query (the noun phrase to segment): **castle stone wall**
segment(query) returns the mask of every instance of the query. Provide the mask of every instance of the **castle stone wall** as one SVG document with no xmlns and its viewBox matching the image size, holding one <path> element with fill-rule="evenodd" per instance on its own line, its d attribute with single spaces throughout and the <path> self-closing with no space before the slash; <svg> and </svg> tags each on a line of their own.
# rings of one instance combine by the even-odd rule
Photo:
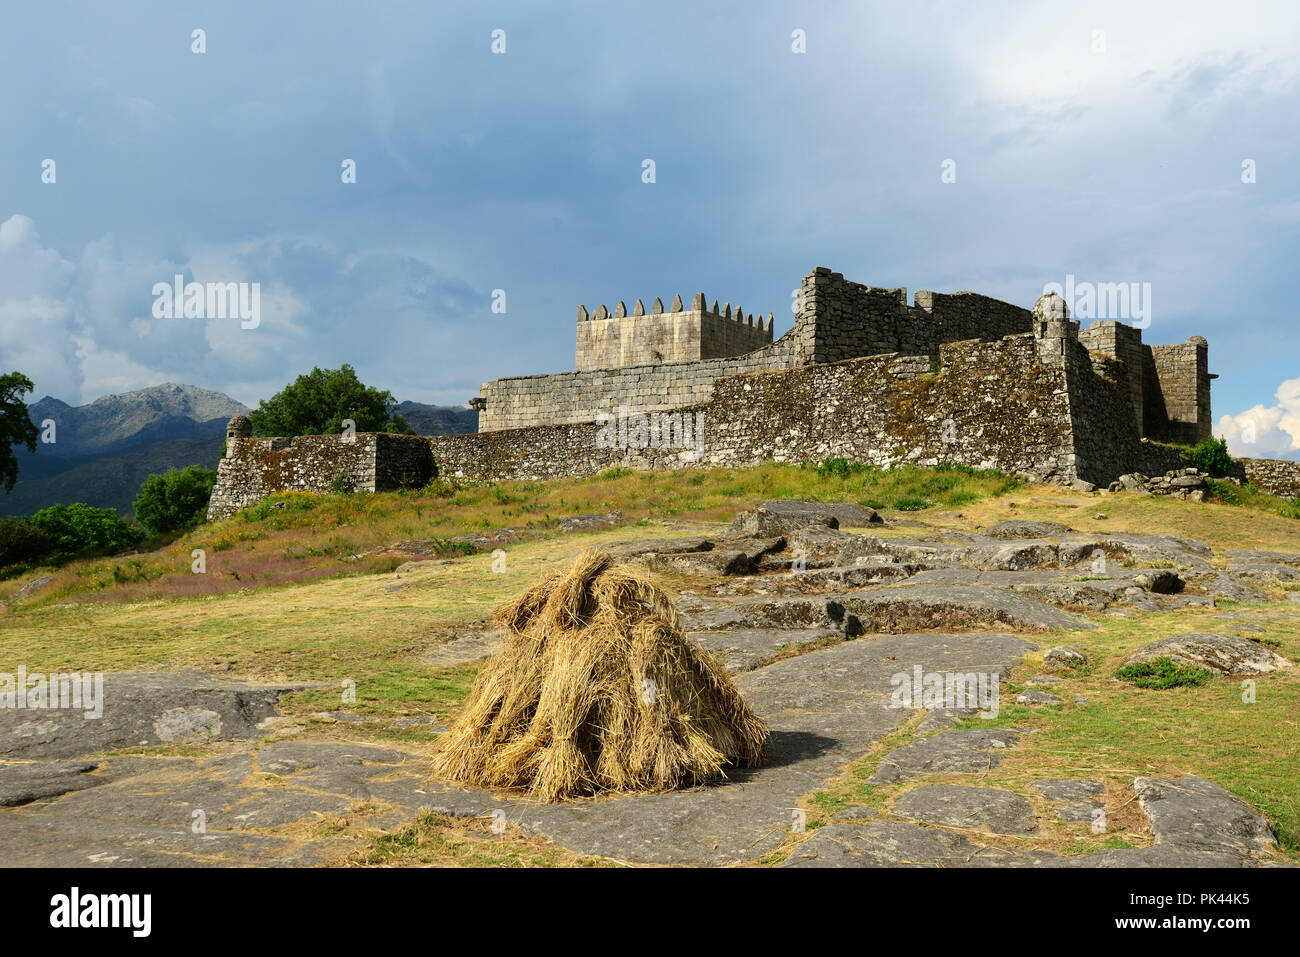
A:
<svg viewBox="0 0 1300 957">
<path fill-rule="evenodd" d="M 961 342 L 942 346 L 940 372 L 931 375 L 929 357 L 886 355 L 762 372 L 747 372 L 717 379 L 710 400 L 681 411 L 704 416 L 702 449 L 637 449 L 599 448 L 595 423 L 577 423 L 429 439 L 439 474 L 486 480 L 593 474 L 616 465 L 645 468 L 754 465 L 767 461 L 815 461 L 836 456 L 883 465 L 949 463 L 1027 473 L 1044 480 L 1073 478 L 1071 420 L 1064 366 L 1052 367 L 1039 361 L 1034 338 L 1028 334 L 991 342 Z"/>
<path fill-rule="evenodd" d="M 1204 338 L 1194 335 L 1181 345 L 1148 345 L 1163 406 L 1163 422 L 1148 417 L 1146 435 L 1157 440 L 1193 445 L 1211 436 L 1210 378 L 1207 366 L 1208 344 Z"/>
<path fill-rule="evenodd" d="M 1141 330 L 1112 320 L 1095 322 L 1080 334 L 1080 340 L 1091 352 L 1110 357 L 1124 365 L 1121 376 L 1128 390 L 1136 424 L 1141 434 L 1146 434 L 1145 410 L 1148 392 L 1153 395 L 1152 410 L 1161 424 L 1165 421 L 1162 401 L 1159 397 L 1159 383 L 1155 376 L 1150 349 L 1142 343 Z"/>
<path fill-rule="evenodd" d="M 350 442 L 342 435 L 312 435 L 284 438 L 227 437 L 227 454 L 218 465 L 218 478 L 208 505 L 207 520 L 223 517 L 250 505 L 275 491 L 328 491 L 336 475 L 345 474 L 352 488 L 359 491 L 389 491 L 408 485 L 424 485 L 432 475 L 434 466 L 429 446 L 424 437 L 358 432 Z"/>
<path fill-rule="evenodd" d="M 479 410 L 479 433 L 425 438 L 368 434 L 347 445 L 337 435 L 253 440 L 244 417 L 233 418 L 208 517 L 223 516 L 276 490 L 326 490 L 341 471 L 361 490 L 383 490 L 424 482 L 435 473 L 484 480 L 590 475 L 617 465 L 651 469 L 751 465 L 769 461 L 815 462 L 830 456 L 888 466 L 960 464 L 1024 474 L 1036 480 L 1106 484 L 1128 471 L 1156 475 L 1184 465 L 1185 450 L 1164 443 L 1193 443 L 1210 434 L 1208 345 L 1198 336 L 1176 346 L 1146 346 L 1138 329 L 1111 322 L 1096 323 L 1083 333 L 1059 296 L 1043 296 L 1032 311 L 977 294 L 918 291 L 911 306 L 905 289 L 864 286 L 820 266 L 801 280 L 794 327 L 779 339 L 740 355 L 706 356 L 746 348 L 771 332 L 771 319 L 739 322 L 696 298 L 687 311 L 677 297 L 667 313 L 658 299 L 648 316 L 639 302 L 631 318 L 621 302 L 611 318 L 603 305 L 592 318 L 578 307 L 578 372 L 501 379 L 485 384 L 472 405 Z M 610 448 L 597 417 L 624 414 L 670 413 L 703 418 L 702 444 L 679 448 Z M 1252 480 L 1262 488 L 1294 495 L 1300 466 L 1257 459 Z M 690 362 L 656 360 L 696 355 Z"/>
<path fill-rule="evenodd" d="M 646 412 L 668 410 L 707 401 L 714 381 L 724 376 L 892 353 L 938 357 L 942 343 L 971 339 L 991 340 L 1031 331 L 1031 312 L 1008 303 L 969 292 L 949 294 L 917 291 L 915 307 L 907 305 L 907 289 L 884 289 L 855 283 L 820 266 L 802 280 L 794 327 L 776 342 L 743 355 L 729 356 L 744 344 L 750 326 L 702 310 L 671 312 L 629 317 L 604 317 L 604 306 L 590 319 L 580 307 L 578 326 L 577 372 L 498 379 L 481 386 L 480 431 L 591 421 L 602 411 L 612 412 L 623 406 Z M 674 356 L 703 356 L 700 361 L 670 361 Z M 712 353 L 727 354 L 728 358 L 706 358 Z M 768 342 L 772 321 L 766 320 Z"/>
<path fill-rule="evenodd" d="M 812 338 L 812 362 L 828 362 L 892 352 L 937 357 L 943 343 L 972 339 L 995 340 L 1004 336 L 1031 332 L 1031 311 L 969 291 L 950 294 L 917 291 L 914 306 L 907 306 L 907 289 L 871 287 L 844 279 L 843 275 L 820 266 L 802 280 L 799 304 L 799 324 L 806 327 Z"/>
<path fill-rule="evenodd" d="M 785 368 L 798 362 L 793 331 L 770 345 L 745 356 L 684 363 L 671 363 L 499 379 L 484 384 L 480 392 L 485 403 L 479 414 L 479 432 L 547 425 L 592 422 L 600 412 L 616 413 L 620 405 L 646 412 L 683 408 L 707 400 L 713 384 L 718 378 L 748 371 Z"/>
<path fill-rule="evenodd" d="M 1240 460 L 1244 468 L 1246 481 L 1264 491 L 1293 500 L 1300 497 L 1300 462 L 1268 459 L 1247 459 Z"/>
<path fill-rule="evenodd" d="M 699 309 L 626 316 L 602 317 L 603 306 L 593 318 L 584 318 L 585 310 L 580 310 L 577 325 L 576 368 L 579 372 L 740 356 L 762 348 L 772 342 L 772 320 L 751 314 L 744 316 L 738 310 L 733 314 L 729 303 L 717 313 L 704 309 L 701 301 Z"/>
</svg>

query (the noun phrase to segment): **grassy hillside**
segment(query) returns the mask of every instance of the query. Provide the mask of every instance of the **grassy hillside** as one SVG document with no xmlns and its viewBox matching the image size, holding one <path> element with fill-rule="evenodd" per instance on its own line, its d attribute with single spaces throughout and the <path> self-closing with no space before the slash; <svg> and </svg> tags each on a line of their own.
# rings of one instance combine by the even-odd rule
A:
<svg viewBox="0 0 1300 957">
<path fill-rule="evenodd" d="M 358 740 L 395 740 L 419 751 L 432 747 L 433 735 L 392 725 L 399 716 L 453 717 L 478 672 L 475 665 L 447 668 L 434 663 L 438 647 L 453 636 L 481 629 L 494 606 L 567 562 L 584 546 L 615 541 L 706 532 L 760 501 L 781 497 L 871 503 L 896 519 L 916 518 L 937 527 L 968 530 L 1011 517 L 1052 520 L 1086 531 L 1160 532 L 1208 541 L 1219 555 L 1231 547 L 1300 551 L 1300 522 L 1270 509 L 1126 495 L 1091 497 L 984 473 L 903 469 L 842 474 L 772 464 L 755 469 L 649 473 L 611 472 L 596 478 L 469 487 L 437 482 L 421 491 L 375 495 L 278 495 L 233 517 L 202 527 L 150 554 L 71 564 L 36 591 L 0 608 L 0 657 L 36 670 L 202 670 L 244 679 L 356 683 L 356 712 L 376 721 L 341 725 L 321 713 L 339 707 L 337 690 L 307 691 L 287 697 L 283 707 L 319 734 Z M 1300 633 L 1292 602 L 1272 602 L 1103 619 L 1098 630 L 1041 635 L 1043 642 L 1077 644 L 1095 659 L 1061 691 L 1086 697 L 1090 705 L 1058 713 L 1007 706 L 1000 721 L 1042 730 L 998 772 L 1009 782 L 1042 773 L 1089 773 L 1120 781 L 1138 774 L 1204 774 L 1249 799 L 1268 814 L 1288 852 L 1300 851 L 1300 783 L 1290 771 L 1300 764 L 1300 667 L 1276 674 L 1256 704 L 1240 705 L 1238 683 L 1226 678 L 1196 687 L 1142 693 L 1111 677 L 1127 650 L 1162 633 L 1224 630 L 1224 612 L 1257 623 L 1264 641 L 1300 664 Z M 887 798 L 864 784 L 871 760 L 849 769 L 841 786 L 809 796 L 806 805 L 814 825 L 839 807 Z M 450 825 L 419 829 L 379 847 L 366 860 L 418 862 L 457 831 Z M 490 552 L 467 553 L 454 537 L 508 526 L 521 529 L 502 572 L 493 571 Z M 555 526 L 560 517 L 621 511 L 618 527 L 563 535 Z M 444 557 L 395 570 L 411 557 L 381 546 L 412 540 L 433 541 Z M 1007 701 L 1040 664 L 1033 655 L 1011 678 Z M 0 583 L 3 600 L 48 569 Z M 207 573 L 190 572 L 195 548 L 206 551 Z M 879 531 L 888 536 L 912 534 L 905 525 Z M 485 845 L 466 837 L 474 854 Z M 670 591 L 686 583 L 668 576 Z"/>
</svg>

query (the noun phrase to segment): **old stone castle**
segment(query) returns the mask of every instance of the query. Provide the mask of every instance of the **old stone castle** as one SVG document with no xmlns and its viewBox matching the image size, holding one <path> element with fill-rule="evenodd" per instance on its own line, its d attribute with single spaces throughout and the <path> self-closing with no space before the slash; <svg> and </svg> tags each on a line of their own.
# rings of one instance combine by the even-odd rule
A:
<svg viewBox="0 0 1300 957">
<path fill-rule="evenodd" d="M 1211 435 L 1210 375 L 1204 337 L 1168 345 L 1143 343 L 1141 330 L 1115 321 L 1097 321 L 1082 331 L 1058 296 L 1045 296 L 1030 310 L 970 292 L 916 292 L 909 305 L 906 289 L 865 286 L 820 266 L 802 279 L 793 328 L 773 342 L 773 321 L 695 294 L 688 309 L 678 295 L 667 310 L 656 297 L 648 314 L 643 304 L 577 311 L 576 372 L 499 379 L 485 384 L 470 403 L 480 414 L 475 434 L 425 437 L 378 434 L 254 438 L 244 416 L 232 418 L 208 518 L 225 516 L 277 490 L 327 490 L 338 476 L 357 490 L 384 491 L 448 476 L 480 480 L 591 475 L 617 465 L 648 469 L 754 465 L 765 461 L 818 462 L 830 456 L 878 464 L 960 464 L 1019 473 L 1041 482 L 1106 484 L 1129 471 L 1157 474 L 1182 465 L 1183 448 Z M 1300 485 L 1292 463 L 1259 462 L 1246 476 L 1258 484 Z"/>
</svg>

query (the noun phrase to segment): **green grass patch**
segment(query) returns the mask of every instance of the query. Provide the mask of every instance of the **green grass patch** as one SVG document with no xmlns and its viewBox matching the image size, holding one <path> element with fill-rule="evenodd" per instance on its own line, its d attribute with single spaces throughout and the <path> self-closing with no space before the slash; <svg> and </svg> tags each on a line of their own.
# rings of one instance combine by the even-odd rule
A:
<svg viewBox="0 0 1300 957">
<path fill-rule="evenodd" d="M 1300 520 L 1300 499 L 1292 501 L 1263 491 L 1249 484 L 1238 485 L 1234 483 L 1215 479 L 1208 479 L 1209 498 L 1213 501 L 1229 505 L 1262 510 L 1288 518 Z"/>
<path fill-rule="evenodd" d="M 1206 683 L 1214 676 L 1205 669 L 1176 662 L 1172 658 L 1163 656 L 1148 661 L 1138 662 L 1122 667 L 1115 672 L 1115 676 L 1137 687 L 1152 689 L 1163 689 L 1194 686 Z"/>
</svg>

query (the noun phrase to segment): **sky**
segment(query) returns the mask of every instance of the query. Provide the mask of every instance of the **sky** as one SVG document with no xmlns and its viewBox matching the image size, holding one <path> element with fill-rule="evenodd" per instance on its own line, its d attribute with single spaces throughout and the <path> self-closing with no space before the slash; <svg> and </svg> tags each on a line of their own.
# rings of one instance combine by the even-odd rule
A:
<svg viewBox="0 0 1300 957">
<path fill-rule="evenodd" d="M 218 390 L 252 406 L 310 368 L 352 363 L 362 380 L 405 400 L 462 405 L 490 378 L 573 369 L 575 308 L 697 293 L 776 318 L 777 336 L 792 325 L 791 292 L 815 265 L 867 284 L 947 291 L 969 289 L 1030 307 L 1049 283 L 1133 283 L 1150 290 L 1148 343 L 1209 339 L 1215 428 L 1238 454 L 1300 458 L 1300 317 L 1291 286 L 1300 252 L 1300 3 L 769 3 L 239 2 L 3 3 L 0 20 L 0 366 L 28 374 L 36 391 L 74 404 L 171 380 Z M 155 283 L 258 283 L 259 321 L 156 315 Z"/>
</svg>

